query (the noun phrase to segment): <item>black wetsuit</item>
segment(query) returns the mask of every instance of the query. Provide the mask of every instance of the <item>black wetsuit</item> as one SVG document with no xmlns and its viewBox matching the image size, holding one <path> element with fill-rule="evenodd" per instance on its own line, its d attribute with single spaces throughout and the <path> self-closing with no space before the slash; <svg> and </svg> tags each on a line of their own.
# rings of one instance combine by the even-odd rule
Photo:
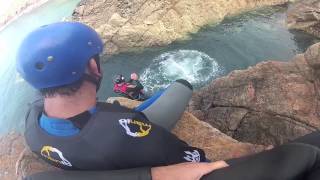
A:
<svg viewBox="0 0 320 180">
<path fill-rule="evenodd" d="M 145 117 L 143 113 L 117 105 L 105 103 L 97 103 L 97 112 L 92 116 L 87 112 L 82 113 L 77 116 L 70 118 L 76 126 L 81 129 L 80 133 L 69 137 L 58 137 L 50 135 L 39 126 L 38 118 L 43 113 L 43 105 L 40 101 L 33 104 L 30 111 L 27 116 L 25 136 L 26 141 L 32 151 L 49 163 L 60 168 L 72 170 L 107 170 L 133 168 L 147 166 L 160 166 L 191 161 L 207 161 L 203 150 L 192 147 L 182 141 L 165 129 L 151 122 Z"/>
<path fill-rule="evenodd" d="M 135 80 L 131 79 L 127 82 L 131 85 L 133 85 L 136 87 L 132 88 L 128 87 L 127 90 L 127 92 L 130 96 L 131 97 L 134 99 L 137 99 L 142 98 L 143 95 L 141 91 L 144 89 L 143 85 L 141 84 L 139 80 Z"/>
<path fill-rule="evenodd" d="M 320 180 L 320 152 L 319 148 L 320 132 L 316 132 L 298 139 L 290 143 L 274 148 L 274 149 L 253 155 L 226 161 L 230 164 L 230 167 L 214 171 L 201 179 L 204 180 Z M 52 180 L 57 179 L 64 180 L 83 180 L 87 179 L 98 180 L 151 180 L 150 168 L 142 168 L 138 169 L 133 169 L 117 171 L 85 172 L 76 171 L 70 172 L 46 172 L 34 175 L 28 178 L 28 180 L 39 180 L 43 179 Z"/>
<path fill-rule="evenodd" d="M 257 154 L 235 159 L 226 160 L 230 167 L 218 170 L 215 171 L 204 177 L 203 180 L 274 180 L 320 180 L 320 132 L 315 132 L 297 139 L 287 144 L 276 147 L 274 149 L 262 152 Z"/>
</svg>

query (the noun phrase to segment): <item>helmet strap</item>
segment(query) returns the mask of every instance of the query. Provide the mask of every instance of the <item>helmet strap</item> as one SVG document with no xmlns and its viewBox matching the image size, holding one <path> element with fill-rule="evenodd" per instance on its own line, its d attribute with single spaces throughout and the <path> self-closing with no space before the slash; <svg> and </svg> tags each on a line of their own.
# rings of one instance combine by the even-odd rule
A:
<svg viewBox="0 0 320 180">
<path fill-rule="evenodd" d="M 102 77 L 90 75 L 88 74 L 84 74 L 84 80 L 86 80 L 96 85 L 96 91 L 98 91 L 100 89 Z M 100 57 L 100 55 L 98 54 L 92 57 L 95 61 L 98 69 L 98 72 L 101 73 Z"/>
<path fill-rule="evenodd" d="M 100 73 L 101 73 L 101 69 L 100 60 L 100 55 L 98 54 L 93 57 L 93 58 L 95 61 L 97 65 L 98 71 Z"/>
<path fill-rule="evenodd" d="M 96 85 L 96 91 L 98 91 L 100 89 L 102 77 L 94 76 L 88 74 L 84 74 L 83 79 L 84 77 L 84 80 L 88 81 Z"/>
</svg>

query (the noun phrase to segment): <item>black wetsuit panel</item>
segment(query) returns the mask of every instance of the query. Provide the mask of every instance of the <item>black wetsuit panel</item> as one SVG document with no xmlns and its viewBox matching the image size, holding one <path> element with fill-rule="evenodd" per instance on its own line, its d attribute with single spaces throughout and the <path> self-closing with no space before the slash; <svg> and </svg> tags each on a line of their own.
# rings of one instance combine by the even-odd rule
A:
<svg viewBox="0 0 320 180">
<path fill-rule="evenodd" d="M 142 84 L 141 84 L 139 80 L 133 80 L 131 79 L 127 82 L 130 84 L 135 85 L 135 87 L 133 88 L 128 87 L 127 89 L 127 93 L 131 95 L 130 96 L 136 99 L 140 96 L 139 95 L 144 88 Z"/>
<path fill-rule="evenodd" d="M 82 129 L 79 134 L 68 137 L 58 137 L 50 135 L 40 128 L 38 121 L 39 117 L 43 111 L 43 104 L 33 104 L 30 112 L 27 118 L 25 135 L 26 141 L 32 151 L 49 163 L 58 167 L 69 170 L 109 170 L 133 168 L 145 166 L 159 166 L 191 161 L 206 161 L 204 152 L 200 149 L 192 147 L 180 140 L 175 136 L 163 128 L 152 123 L 141 113 L 118 105 L 102 103 L 98 103 L 97 108 L 98 112 L 94 114 Z"/>
<path fill-rule="evenodd" d="M 314 132 L 313 132 L 304 136 L 298 138 L 292 141 L 293 142 L 302 143 L 312 145 L 317 147 L 320 148 L 320 131 L 316 131 Z"/>
</svg>

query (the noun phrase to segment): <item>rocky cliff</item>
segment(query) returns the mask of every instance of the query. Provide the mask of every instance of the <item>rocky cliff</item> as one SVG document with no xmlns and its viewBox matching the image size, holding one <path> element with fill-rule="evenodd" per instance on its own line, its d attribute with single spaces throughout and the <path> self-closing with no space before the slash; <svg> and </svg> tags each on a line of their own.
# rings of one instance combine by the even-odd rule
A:
<svg viewBox="0 0 320 180">
<path fill-rule="evenodd" d="M 288 27 L 292 29 L 302 30 L 315 36 L 320 37 L 320 0 L 300 0 L 292 6 L 289 10 L 287 14 L 287 19 Z"/>
<path fill-rule="evenodd" d="M 282 4 L 291 0 L 287 0 L 198 0 L 109 0 L 83 0 L 76 9 L 73 14 L 73 20 L 83 22 L 91 26 L 99 32 L 105 43 L 105 49 L 108 54 L 112 54 L 117 52 L 126 51 L 133 49 L 153 46 L 166 45 L 177 39 L 186 39 L 189 33 L 198 31 L 203 26 L 207 24 L 221 21 L 224 17 L 236 14 L 240 12 L 264 6 Z"/>
<path fill-rule="evenodd" d="M 214 80 L 211 84 L 195 93 L 190 104 L 190 111 L 201 120 L 205 121 L 223 132 L 240 141 L 245 142 L 268 144 L 280 144 L 316 130 L 320 128 L 320 44 L 316 44 L 308 49 L 306 53 L 298 55 L 292 60 L 288 62 L 267 61 L 258 64 L 245 70 L 234 71 L 227 76 Z"/>
</svg>

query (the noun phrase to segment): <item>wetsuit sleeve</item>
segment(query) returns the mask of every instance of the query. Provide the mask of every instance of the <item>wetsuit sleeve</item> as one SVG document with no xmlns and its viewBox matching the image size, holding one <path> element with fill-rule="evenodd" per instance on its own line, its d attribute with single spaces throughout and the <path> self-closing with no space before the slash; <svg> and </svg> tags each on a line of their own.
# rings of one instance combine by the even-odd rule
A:
<svg viewBox="0 0 320 180">
<path fill-rule="evenodd" d="M 274 148 L 274 149 L 257 154 L 226 161 L 230 166 L 226 168 L 217 170 L 202 178 L 202 180 L 237 180 L 241 179 L 250 180 L 297 180 L 306 179 L 311 180 L 316 179 L 320 179 L 319 175 L 320 161 L 320 152 L 319 148 L 307 144 L 295 143 L 292 143 L 284 145 Z"/>
<path fill-rule="evenodd" d="M 139 80 L 131 80 L 127 83 L 131 83 L 129 84 L 136 86 L 133 88 L 128 87 L 128 91 L 138 91 L 136 92 L 143 90 L 144 87 L 143 86 L 140 82 Z"/>
<path fill-rule="evenodd" d="M 151 168 L 137 168 L 135 169 L 116 170 L 114 171 L 57 171 L 43 172 L 32 175 L 24 179 L 25 180 L 58 180 L 56 179 L 63 180 L 90 180 L 88 179 L 95 180 L 152 180 L 151 173 Z"/>
</svg>

